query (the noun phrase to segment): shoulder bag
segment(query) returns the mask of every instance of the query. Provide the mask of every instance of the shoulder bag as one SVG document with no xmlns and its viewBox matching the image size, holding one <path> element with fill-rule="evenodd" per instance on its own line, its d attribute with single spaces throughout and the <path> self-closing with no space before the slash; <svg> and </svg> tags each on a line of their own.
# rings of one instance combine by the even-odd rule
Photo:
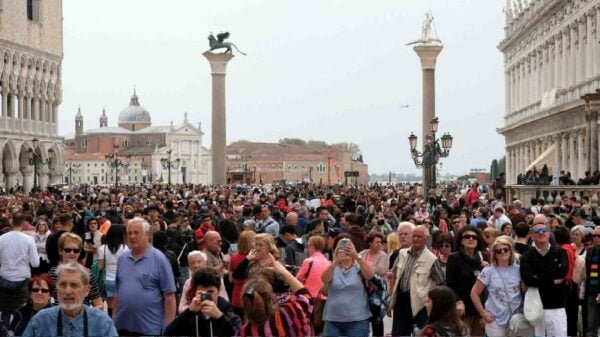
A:
<svg viewBox="0 0 600 337">
<path fill-rule="evenodd" d="M 533 328 L 525 317 L 525 314 L 515 311 L 517 310 L 513 311 L 510 302 L 510 296 L 504 279 L 498 270 L 494 268 L 495 271 L 498 275 L 503 285 L 503 288 L 507 298 L 507 304 L 511 315 L 510 316 L 508 324 L 506 331 L 506 336 L 532 336 L 534 332 Z"/>
</svg>

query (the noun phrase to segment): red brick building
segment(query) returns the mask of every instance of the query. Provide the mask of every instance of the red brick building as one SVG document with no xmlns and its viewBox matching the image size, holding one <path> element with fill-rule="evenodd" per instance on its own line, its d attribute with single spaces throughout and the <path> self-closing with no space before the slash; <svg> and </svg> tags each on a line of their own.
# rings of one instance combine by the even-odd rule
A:
<svg viewBox="0 0 600 337">
<path fill-rule="evenodd" d="M 295 182 L 310 181 L 323 184 L 342 184 L 346 183 L 368 185 L 368 165 L 362 162 L 353 160 L 349 151 L 342 147 L 333 145 L 327 147 L 291 144 L 264 143 L 240 141 L 230 144 L 227 148 L 227 175 L 228 183 L 252 183 Z M 358 172 L 358 177 L 345 178 L 345 172 Z"/>
</svg>

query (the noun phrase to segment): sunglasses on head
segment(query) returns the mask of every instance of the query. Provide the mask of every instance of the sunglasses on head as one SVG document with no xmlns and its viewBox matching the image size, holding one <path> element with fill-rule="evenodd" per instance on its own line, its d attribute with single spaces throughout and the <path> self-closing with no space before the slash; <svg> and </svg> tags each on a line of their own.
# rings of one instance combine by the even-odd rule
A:
<svg viewBox="0 0 600 337">
<path fill-rule="evenodd" d="M 476 235 L 467 234 L 462 236 L 462 239 L 473 240 L 477 240 L 477 235 Z"/>
<path fill-rule="evenodd" d="M 63 251 L 67 253 L 76 253 L 76 254 L 80 252 L 80 249 L 78 248 L 63 248 Z"/>
<path fill-rule="evenodd" d="M 535 234 L 541 234 L 549 232 L 547 231 L 549 230 L 545 227 L 541 227 L 543 228 L 536 228 L 531 231 Z"/>
<path fill-rule="evenodd" d="M 506 247 L 502 248 L 499 248 L 494 250 L 496 254 L 502 254 L 506 253 L 510 251 L 510 249 Z"/>
</svg>

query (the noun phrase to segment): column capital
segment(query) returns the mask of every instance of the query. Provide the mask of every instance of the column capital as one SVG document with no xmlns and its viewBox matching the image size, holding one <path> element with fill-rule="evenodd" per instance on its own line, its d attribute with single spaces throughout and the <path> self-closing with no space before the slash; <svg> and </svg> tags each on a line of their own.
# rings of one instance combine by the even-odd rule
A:
<svg viewBox="0 0 600 337">
<path fill-rule="evenodd" d="M 443 49 L 443 45 L 419 45 L 412 47 L 419 57 L 421 62 L 421 66 L 422 70 L 435 70 L 437 57 Z"/>
<path fill-rule="evenodd" d="M 213 53 L 208 51 L 202 54 L 205 56 L 209 62 L 211 67 L 212 74 L 214 75 L 218 74 L 219 75 L 226 75 L 226 69 L 228 62 L 235 56 L 230 53 Z"/>
</svg>

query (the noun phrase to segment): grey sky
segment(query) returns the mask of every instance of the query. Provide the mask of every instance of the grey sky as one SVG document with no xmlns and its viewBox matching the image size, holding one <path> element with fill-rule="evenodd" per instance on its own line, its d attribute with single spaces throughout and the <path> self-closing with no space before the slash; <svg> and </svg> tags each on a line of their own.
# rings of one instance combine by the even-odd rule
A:
<svg viewBox="0 0 600 337">
<path fill-rule="evenodd" d="M 249 56 L 238 55 L 229 63 L 227 79 L 228 142 L 243 139 L 272 142 L 284 137 L 324 140 L 331 143 L 349 141 L 359 144 L 371 173 L 396 172 L 418 172 L 410 158 L 407 138 L 412 131 L 421 136 L 421 73 L 418 57 L 406 43 L 419 37 L 424 14 L 431 10 L 435 18 L 435 28 L 445 47 L 438 59 L 436 75 L 436 112 L 440 119 L 440 131 L 454 135 L 454 147 L 449 158 L 444 160 L 444 172 L 462 174 L 473 168 L 488 168 L 491 160 L 503 156 L 503 138 L 494 131 L 504 123 L 504 83 L 502 55 L 496 48 L 503 36 L 503 2 L 499 0 L 252 0 L 248 1 L 162 0 L 64 0 L 64 23 L 63 102 L 60 108 L 60 133 L 73 133 L 76 108 L 81 104 L 85 128 L 96 128 L 104 105 L 111 125 L 116 125 L 118 114 L 128 103 L 135 84 L 142 105 L 151 113 L 154 126 L 181 123 L 185 110 L 194 124 L 202 121 L 205 146 L 210 147 L 210 68 L 202 54 L 207 48 L 208 32 L 230 31 L 233 42 Z"/>
</svg>

